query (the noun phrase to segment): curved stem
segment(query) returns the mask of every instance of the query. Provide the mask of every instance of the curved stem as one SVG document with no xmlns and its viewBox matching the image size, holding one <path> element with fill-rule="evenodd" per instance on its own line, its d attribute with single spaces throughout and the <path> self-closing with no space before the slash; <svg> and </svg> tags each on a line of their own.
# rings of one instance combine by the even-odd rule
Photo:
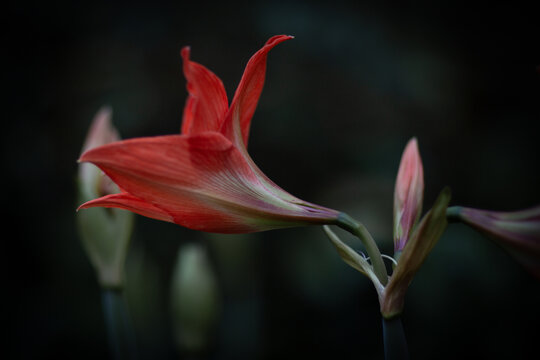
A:
<svg viewBox="0 0 540 360">
<path fill-rule="evenodd" d="M 385 319 L 383 316 L 383 334 L 385 358 L 387 360 L 405 360 L 409 359 L 408 349 L 406 340 L 400 316 L 389 319 Z"/>
<path fill-rule="evenodd" d="M 388 276 L 386 270 L 380 251 L 371 235 L 367 230 L 364 225 L 358 222 L 345 213 L 341 213 L 338 218 L 337 223 L 338 226 L 358 237 L 362 242 L 371 260 L 374 272 L 381 284 L 384 286 L 388 283 Z"/>
</svg>

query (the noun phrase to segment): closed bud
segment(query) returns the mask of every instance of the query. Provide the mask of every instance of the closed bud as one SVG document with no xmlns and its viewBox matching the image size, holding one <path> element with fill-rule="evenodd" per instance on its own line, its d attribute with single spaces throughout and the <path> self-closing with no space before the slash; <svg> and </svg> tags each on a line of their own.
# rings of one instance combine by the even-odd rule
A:
<svg viewBox="0 0 540 360">
<path fill-rule="evenodd" d="M 219 313 L 220 302 L 217 281 L 204 248 L 198 244 L 188 244 L 179 249 L 171 285 L 171 305 L 173 326 L 176 344 L 181 351 L 191 353 L 198 353 L 206 351 L 212 343 L 212 339 Z"/>
<path fill-rule="evenodd" d="M 411 236 L 410 240 L 404 248 L 388 284 L 384 290 L 383 296 L 380 299 L 381 313 L 387 320 L 400 314 L 404 305 L 404 300 L 406 292 L 416 273 L 444 232 L 447 226 L 446 212 L 451 196 L 450 188 L 444 188 L 437 198 L 431 210 L 429 210 L 415 229 Z"/>
<path fill-rule="evenodd" d="M 133 213 L 124 210 L 116 209 L 97 208 L 77 213 L 78 228 L 84 248 L 89 257 L 92 264 L 96 271 L 100 285 L 105 288 L 122 288 L 124 281 L 124 263 L 133 226 Z M 86 163 L 80 163 L 78 173 L 78 197 L 81 202 L 87 201 L 99 196 L 107 195 L 119 192 L 116 185 L 94 165 Z M 119 140 L 118 133 L 111 123 L 111 109 L 105 106 L 95 115 L 81 152 Z"/>
<path fill-rule="evenodd" d="M 394 251 L 397 255 L 402 251 L 408 241 L 414 227 L 417 223 L 421 214 L 424 188 L 423 169 L 416 138 L 412 138 L 408 143 L 402 156 L 396 181 L 394 195 Z"/>
</svg>

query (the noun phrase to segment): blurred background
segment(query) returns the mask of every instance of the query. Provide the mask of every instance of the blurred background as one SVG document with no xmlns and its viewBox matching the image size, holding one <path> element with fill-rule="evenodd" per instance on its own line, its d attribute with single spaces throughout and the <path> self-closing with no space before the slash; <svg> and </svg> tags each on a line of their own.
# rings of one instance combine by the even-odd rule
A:
<svg viewBox="0 0 540 360">
<path fill-rule="evenodd" d="M 303 1 L 271 2 L 262 0 L 246 2 L 77 2 L 10 3 L 3 12 L 5 108 L 2 150 L 4 174 L 4 291 L 8 358 L 31 359 L 110 358 L 97 278 L 81 245 L 75 224 L 77 159 L 91 120 L 102 104 L 113 107 L 113 121 L 123 138 L 178 133 L 186 94 L 179 51 L 190 44 L 193 60 L 205 65 L 222 79 L 231 99 L 247 61 L 273 34 L 295 34 L 295 39 L 277 46 L 269 55 L 266 85 L 252 123 L 249 153 L 264 172 L 280 186 L 300 198 L 346 212 L 365 223 L 385 253 L 392 253 L 392 201 L 394 181 L 402 150 L 410 137 L 417 136 L 424 164 L 426 190 L 424 208 L 429 209 L 439 191 L 447 184 L 453 190 L 452 204 L 497 210 L 514 210 L 540 203 L 538 123 L 540 119 L 540 25 L 537 12 L 527 6 L 492 3 L 488 6 L 457 5 L 452 1 L 417 1 L 407 4 Z M 138 216 L 127 263 L 128 298 L 143 359 L 180 358 L 173 336 L 169 289 L 178 249 L 190 243 L 204 243 L 217 277 L 222 304 L 220 321 L 207 354 L 209 359 L 275 359 L 287 356 L 320 359 L 351 357 L 381 359 L 383 355 L 380 318 L 376 293 L 368 280 L 342 262 L 320 228 L 299 228 L 236 236 L 208 235 Z M 403 321 L 413 359 L 493 358 L 523 358 L 537 352 L 540 284 L 493 243 L 466 227 L 450 226 L 415 278 L 407 294 Z M 361 244 L 340 232 L 357 249 Z"/>
</svg>

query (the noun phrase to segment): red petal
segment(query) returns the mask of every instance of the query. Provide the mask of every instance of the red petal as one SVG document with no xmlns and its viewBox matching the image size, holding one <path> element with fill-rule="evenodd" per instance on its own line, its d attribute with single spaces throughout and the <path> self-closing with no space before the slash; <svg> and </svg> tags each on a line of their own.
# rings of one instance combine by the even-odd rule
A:
<svg viewBox="0 0 540 360">
<path fill-rule="evenodd" d="M 195 62 L 189 60 L 190 50 L 188 46 L 182 49 L 181 54 L 184 63 L 183 68 L 184 74 L 187 80 L 187 89 L 189 94 L 184 111 L 182 130 L 182 134 L 194 134 L 206 131 L 219 131 L 228 108 L 228 99 L 223 85 L 220 79 L 213 73 L 205 67 Z"/>
<path fill-rule="evenodd" d="M 118 208 L 128 210 L 144 216 L 164 221 L 173 222 L 173 217 L 165 211 L 141 199 L 126 193 L 120 193 L 105 196 L 100 198 L 89 201 L 81 205 L 77 210 L 94 207 Z"/>
<path fill-rule="evenodd" d="M 237 146 L 241 149 L 247 146 L 251 119 L 254 113 L 264 84 L 266 68 L 266 61 L 268 52 L 275 46 L 280 43 L 294 37 L 286 35 L 278 35 L 269 39 L 263 47 L 256 53 L 252 56 L 247 65 L 228 112 L 223 124 L 221 132 L 227 136 Z"/>
<path fill-rule="evenodd" d="M 262 185 L 242 154 L 230 141 L 220 134 L 210 132 L 194 136 L 176 135 L 133 139 L 115 143 L 91 150 L 82 156 L 81 161 L 88 161 L 97 165 L 116 183 L 127 192 L 164 211 L 171 216 L 175 223 L 194 229 L 212 232 L 246 232 L 269 229 L 293 224 L 296 218 L 300 224 L 304 210 L 296 207 L 275 196 Z"/>
</svg>

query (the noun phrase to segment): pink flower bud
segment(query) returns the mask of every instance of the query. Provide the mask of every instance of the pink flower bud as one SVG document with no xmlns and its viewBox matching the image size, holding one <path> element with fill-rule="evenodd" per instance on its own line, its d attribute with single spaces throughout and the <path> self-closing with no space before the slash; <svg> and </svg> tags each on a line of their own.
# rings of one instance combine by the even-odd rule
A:
<svg viewBox="0 0 540 360">
<path fill-rule="evenodd" d="M 404 247 L 408 240 L 413 228 L 419 220 L 422 208 L 424 186 L 422 161 L 419 152 L 416 138 L 412 138 L 408 143 L 402 156 L 396 182 L 394 196 L 394 248 L 395 252 L 400 252 Z"/>
<path fill-rule="evenodd" d="M 79 164 L 79 175 L 80 187 L 84 201 L 87 201 L 98 196 L 102 196 L 119 192 L 118 189 L 109 177 L 103 174 L 103 172 L 93 165 L 85 163 Z M 94 148 L 108 144 L 120 140 L 119 134 L 112 124 L 111 120 L 112 114 L 112 108 L 105 106 L 98 111 L 93 120 L 82 148 L 82 153 Z"/>
</svg>

